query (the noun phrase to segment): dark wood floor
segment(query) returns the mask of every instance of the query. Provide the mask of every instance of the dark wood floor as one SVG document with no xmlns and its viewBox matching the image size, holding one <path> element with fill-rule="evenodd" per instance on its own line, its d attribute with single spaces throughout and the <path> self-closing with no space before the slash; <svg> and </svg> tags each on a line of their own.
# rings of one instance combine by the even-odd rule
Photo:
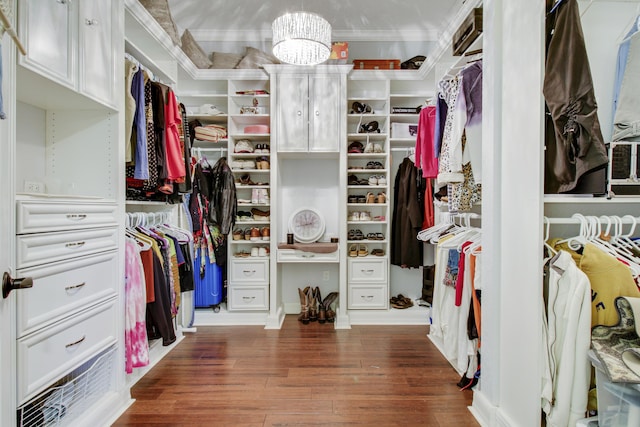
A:
<svg viewBox="0 0 640 427">
<path fill-rule="evenodd" d="M 353 326 L 351 330 L 335 330 L 331 324 L 312 323 L 303 326 L 293 315 L 287 317 L 281 330 L 265 330 L 260 326 L 198 327 L 197 334 L 190 334 L 131 389 L 136 402 L 116 421 L 115 426 L 163 425 L 188 426 L 437 426 L 463 427 L 479 425 L 467 409 L 472 399 L 472 391 L 460 391 L 456 385 L 459 379 L 457 374 L 426 336 L 428 328 L 424 326 Z"/>
</svg>

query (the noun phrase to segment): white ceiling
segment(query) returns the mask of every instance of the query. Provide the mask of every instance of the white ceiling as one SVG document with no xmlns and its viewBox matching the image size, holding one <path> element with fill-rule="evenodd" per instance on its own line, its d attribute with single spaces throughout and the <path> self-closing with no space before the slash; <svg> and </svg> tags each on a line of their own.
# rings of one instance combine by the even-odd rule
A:
<svg viewBox="0 0 640 427">
<path fill-rule="evenodd" d="M 468 0 L 267 0 L 169 0 L 171 12 L 180 31 L 189 30 L 205 51 L 239 51 L 244 44 L 268 50 L 270 46 L 272 21 L 283 13 L 303 10 L 321 15 L 332 24 L 332 41 L 348 41 L 351 60 L 357 56 L 361 58 L 399 58 L 404 60 L 419 54 L 427 55 L 443 35 L 453 18 Z"/>
</svg>

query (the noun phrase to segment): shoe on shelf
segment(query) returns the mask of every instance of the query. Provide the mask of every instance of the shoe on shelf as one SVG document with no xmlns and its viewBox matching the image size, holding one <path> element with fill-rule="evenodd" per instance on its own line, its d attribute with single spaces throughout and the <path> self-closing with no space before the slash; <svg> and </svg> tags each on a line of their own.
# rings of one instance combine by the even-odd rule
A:
<svg viewBox="0 0 640 427">
<path fill-rule="evenodd" d="M 377 203 L 381 204 L 386 203 L 386 193 L 382 192 L 377 194 L 376 203 Z"/>
<path fill-rule="evenodd" d="M 369 142 L 367 142 L 364 149 L 364 153 L 372 153 L 374 152 L 374 148 L 373 143 Z"/>
<path fill-rule="evenodd" d="M 361 244 L 358 245 L 357 256 L 360 257 L 364 257 L 368 255 L 369 253 L 366 246 L 367 245 Z"/>
<path fill-rule="evenodd" d="M 362 221 L 370 221 L 372 220 L 370 212 L 366 211 L 362 211 L 361 213 L 360 211 L 359 220 Z"/>
<path fill-rule="evenodd" d="M 360 212 L 356 211 L 349 213 L 349 221 L 359 221 L 360 219 Z"/>
<path fill-rule="evenodd" d="M 256 204 L 260 203 L 260 198 L 259 189 L 254 188 L 252 191 L 251 203 Z"/>
<path fill-rule="evenodd" d="M 370 204 L 376 203 L 376 198 L 373 193 L 369 192 L 368 192 L 366 196 L 366 200 L 365 203 Z"/>
<path fill-rule="evenodd" d="M 260 229 L 256 227 L 252 227 L 250 231 L 250 240 L 253 241 L 257 241 L 262 239 L 262 237 Z"/>
<path fill-rule="evenodd" d="M 373 152 L 376 153 L 383 153 L 384 151 L 381 145 L 377 143 L 375 143 L 373 147 Z"/>
<path fill-rule="evenodd" d="M 368 184 L 371 185 L 378 185 L 378 176 L 374 175 L 373 175 L 368 178 Z"/>
<path fill-rule="evenodd" d="M 376 256 L 384 256 L 385 254 L 384 250 L 382 249 L 373 249 L 370 254 Z"/>
<path fill-rule="evenodd" d="M 259 247 L 258 250 L 258 256 L 261 257 L 266 257 L 268 254 L 267 249 L 264 247 Z"/>
<path fill-rule="evenodd" d="M 357 257 L 358 255 L 358 245 L 354 244 L 352 244 L 349 248 L 349 256 L 352 257 Z"/>
<path fill-rule="evenodd" d="M 244 231 L 241 229 L 237 228 L 233 230 L 233 240 L 244 240 Z"/>
<path fill-rule="evenodd" d="M 259 203 L 262 204 L 269 204 L 270 202 L 270 198 L 268 194 L 268 190 L 264 188 L 260 189 L 258 189 L 259 191 Z"/>
<path fill-rule="evenodd" d="M 239 184 L 244 185 L 255 185 L 255 184 L 251 179 L 249 174 L 243 174 L 239 179 Z"/>
<path fill-rule="evenodd" d="M 264 227 L 260 230 L 261 234 L 261 239 L 264 241 L 269 241 L 270 239 L 270 227 L 266 226 L 267 227 Z"/>
<path fill-rule="evenodd" d="M 257 247 L 252 247 L 251 249 L 250 256 L 253 257 L 258 257 L 259 255 L 259 248 Z"/>
<path fill-rule="evenodd" d="M 385 176 L 380 175 L 378 176 L 377 177 L 377 184 L 383 186 L 387 184 L 387 181 Z"/>
<path fill-rule="evenodd" d="M 244 240 L 250 241 L 251 239 L 251 228 L 247 228 L 244 232 Z"/>
</svg>

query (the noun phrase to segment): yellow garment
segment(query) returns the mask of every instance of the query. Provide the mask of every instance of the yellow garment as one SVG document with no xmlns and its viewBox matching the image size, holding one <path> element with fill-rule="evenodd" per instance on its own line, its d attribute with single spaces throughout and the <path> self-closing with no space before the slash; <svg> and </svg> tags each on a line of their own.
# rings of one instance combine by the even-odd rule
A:
<svg viewBox="0 0 640 427">
<path fill-rule="evenodd" d="M 601 325 L 608 326 L 614 326 L 618 324 L 619 318 L 614 302 L 615 298 L 619 296 L 640 297 L 640 292 L 633 278 L 630 268 L 609 254 L 603 251 L 593 244 L 586 243 L 581 254 L 570 249 L 566 243 L 558 244 L 559 238 L 550 243 L 557 250 L 562 249 L 569 252 L 578 266 L 587 276 L 590 282 L 592 298 L 591 309 L 591 326 Z"/>
</svg>

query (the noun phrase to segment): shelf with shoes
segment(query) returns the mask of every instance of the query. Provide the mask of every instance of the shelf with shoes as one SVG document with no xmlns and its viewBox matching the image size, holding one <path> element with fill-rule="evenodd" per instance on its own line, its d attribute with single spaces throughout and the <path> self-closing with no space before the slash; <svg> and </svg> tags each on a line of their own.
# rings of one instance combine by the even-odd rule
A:
<svg viewBox="0 0 640 427">
<path fill-rule="evenodd" d="M 235 226 L 229 239 L 229 267 L 227 307 L 230 312 L 263 312 L 269 309 L 270 256 L 271 252 L 271 150 L 269 100 L 269 80 L 229 80 L 228 85 L 227 109 L 228 141 L 228 161 L 236 181 L 237 214 Z"/>
<path fill-rule="evenodd" d="M 359 80 L 348 82 L 348 105 L 350 112 L 347 116 L 347 136 L 348 144 L 346 158 L 347 172 L 346 201 L 347 213 L 346 220 L 347 232 L 346 251 L 347 275 L 347 307 L 349 311 L 370 310 L 386 310 L 388 306 L 389 284 L 389 259 L 388 255 L 390 230 L 389 218 L 390 212 L 389 191 L 390 185 L 389 124 L 389 82 L 384 80 Z"/>
</svg>

